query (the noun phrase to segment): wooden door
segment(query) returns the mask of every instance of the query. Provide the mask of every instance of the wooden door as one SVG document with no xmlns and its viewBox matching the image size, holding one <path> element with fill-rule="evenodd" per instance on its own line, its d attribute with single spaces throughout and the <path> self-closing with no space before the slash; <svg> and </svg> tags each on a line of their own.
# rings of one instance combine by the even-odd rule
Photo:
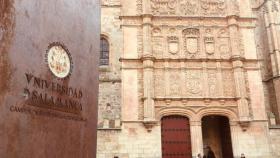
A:
<svg viewBox="0 0 280 158">
<path fill-rule="evenodd" d="M 188 118 L 181 116 L 167 116 L 162 119 L 161 127 L 162 139 L 162 158 L 192 158 L 191 147 L 190 127 L 189 120 Z"/>
</svg>

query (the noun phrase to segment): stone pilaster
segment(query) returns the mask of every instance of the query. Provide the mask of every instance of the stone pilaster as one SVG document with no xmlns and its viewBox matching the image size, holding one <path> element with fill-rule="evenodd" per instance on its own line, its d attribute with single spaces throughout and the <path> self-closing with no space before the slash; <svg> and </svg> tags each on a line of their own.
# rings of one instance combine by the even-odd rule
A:
<svg viewBox="0 0 280 158">
<path fill-rule="evenodd" d="M 223 79 L 222 72 L 221 63 L 219 62 L 216 63 L 217 67 L 217 75 L 218 85 L 217 83 L 218 87 L 218 90 L 219 94 L 218 94 L 220 98 L 224 98 L 223 83 Z"/>
<path fill-rule="evenodd" d="M 238 138 L 238 129 L 239 127 L 237 122 L 235 121 L 231 121 L 230 124 L 231 137 L 233 149 L 233 153 L 234 157 L 236 157 L 240 156 L 241 153 L 240 152 L 238 147 L 240 146 L 238 143 L 239 139 Z"/>
<path fill-rule="evenodd" d="M 209 98 L 209 89 L 208 80 L 208 76 L 207 63 L 205 62 L 202 63 L 203 69 L 203 88 L 205 89 L 204 94 L 203 94 L 205 98 Z"/>
<path fill-rule="evenodd" d="M 248 123 L 250 120 L 249 108 L 247 92 L 246 88 L 245 75 L 244 65 L 243 61 L 245 60 L 244 57 L 242 50 L 240 47 L 242 47 L 240 35 L 241 34 L 239 28 L 237 20 L 238 16 L 230 16 L 228 20 L 230 35 L 231 40 L 232 56 L 232 61 L 234 73 L 235 86 L 236 90 L 236 94 L 238 105 L 238 109 L 240 125 L 244 127 L 247 127 Z"/>
<path fill-rule="evenodd" d="M 151 122 L 155 121 L 154 100 L 154 60 L 152 52 L 152 45 L 151 34 L 152 24 L 151 20 L 152 16 L 150 15 L 149 2 L 148 0 L 143 0 L 143 25 L 142 23 L 143 31 L 143 54 L 142 58 L 143 64 L 143 79 L 144 85 L 143 83 L 144 89 L 144 121 L 148 126 L 145 127 L 151 128 Z"/>
<path fill-rule="evenodd" d="M 202 125 L 201 121 L 191 121 L 190 124 L 191 136 L 192 150 L 192 154 L 193 156 L 197 156 L 199 154 L 203 155 L 203 144 L 202 129 Z"/>
</svg>

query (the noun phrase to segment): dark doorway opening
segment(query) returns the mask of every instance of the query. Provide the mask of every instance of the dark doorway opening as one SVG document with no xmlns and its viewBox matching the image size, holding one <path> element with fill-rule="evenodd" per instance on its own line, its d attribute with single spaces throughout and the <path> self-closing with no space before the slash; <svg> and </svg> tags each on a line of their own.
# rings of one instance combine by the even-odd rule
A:
<svg viewBox="0 0 280 158">
<path fill-rule="evenodd" d="M 162 158 L 192 158 L 191 145 L 190 125 L 189 120 L 187 117 L 179 116 L 168 116 L 163 118 L 162 117 L 161 124 L 162 144 Z"/>
<path fill-rule="evenodd" d="M 233 158 L 232 143 L 231 138 L 231 134 L 229 120 L 227 117 L 221 116 L 217 116 L 213 115 L 215 116 L 207 116 L 203 117 L 202 122 L 203 141 L 204 149 L 204 154 L 207 154 L 206 147 L 210 147 L 214 153 L 216 158 Z"/>
</svg>

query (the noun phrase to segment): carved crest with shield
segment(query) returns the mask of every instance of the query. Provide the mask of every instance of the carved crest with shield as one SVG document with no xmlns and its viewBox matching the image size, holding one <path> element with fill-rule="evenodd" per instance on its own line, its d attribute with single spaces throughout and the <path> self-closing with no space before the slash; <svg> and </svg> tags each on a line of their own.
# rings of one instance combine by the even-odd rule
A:
<svg viewBox="0 0 280 158">
<path fill-rule="evenodd" d="M 187 53 L 193 56 L 195 56 L 199 51 L 199 45 L 200 33 L 199 29 L 195 28 L 188 28 L 184 30 L 183 31 L 184 43 L 184 47 L 185 53 Z"/>
<path fill-rule="evenodd" d="M 170 36 L 169 38 L 168 36 L 168 49 L 169 53 L 173 54 L 177 54 L 179 51 L 179 38 L 174 36 Z"/>
<path fill-rule="evenodd" d="M 214 37 L 206 37 L 204 38 L 205 46 L 205 50 L 208 55 L 213 55 L 215 52 L 215 46 Z"/>
</svg>

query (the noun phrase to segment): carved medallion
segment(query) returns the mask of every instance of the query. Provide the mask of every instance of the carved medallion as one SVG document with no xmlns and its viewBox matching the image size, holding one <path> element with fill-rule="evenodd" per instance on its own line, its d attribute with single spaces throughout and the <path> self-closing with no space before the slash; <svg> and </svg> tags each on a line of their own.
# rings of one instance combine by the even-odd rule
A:
<svg viewBox="0 0 280 158">
<path fill-rule="evenodd" d="M 178 37 L 172 36 L 170 37 L 168 37 L 168 47 L 169 53 L 173 54 L 177 54 L 179 51 L 179 41 Z"/>
<path fill-rule="evenodd" d="M 201 72 L 196 70 L 188 70 L 186 73 L 186 86 L 188 94 L 189 95 L 193 95 L 197 96 L 201 95 L 202 89 L 201 76 Z"/>
<path fill-rule="evenodd" d="M 65 78 L 71 73 L 72 65 L 71 57 L 70 56 L 67 49 L 62 45 L 58 43 L 55 43 L 50 45 L 48 50 L 46 56 L 47 63 L 50 70 L 56 77 L 61 78 Z"/>
</svg>

